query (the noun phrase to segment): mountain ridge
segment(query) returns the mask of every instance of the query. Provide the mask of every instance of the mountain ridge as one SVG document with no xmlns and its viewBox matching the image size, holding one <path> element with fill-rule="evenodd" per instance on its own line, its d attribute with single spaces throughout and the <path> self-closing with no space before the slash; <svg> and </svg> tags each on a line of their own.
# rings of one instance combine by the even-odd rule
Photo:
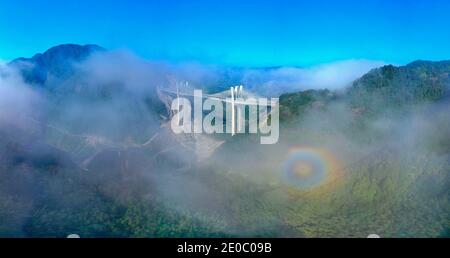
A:
<svg viewBox="0 0 450 258">
<path fill-rule="evenodd" d="M 49 76 L 53 76 L 65 79 L 69 77 L 74 72 L 73 63 L 82 61 L 94 53 L 107 50 L 95 44 L 80 45 L 74 44 L 63 44 L 50 48 L 42 53 L 38 53 L 29 58 L 20 57 L 11 61 L 8 65 L 19 69 L 26 82 L 37 84 L 44 84 L 47 80 Z"/>
</svg>

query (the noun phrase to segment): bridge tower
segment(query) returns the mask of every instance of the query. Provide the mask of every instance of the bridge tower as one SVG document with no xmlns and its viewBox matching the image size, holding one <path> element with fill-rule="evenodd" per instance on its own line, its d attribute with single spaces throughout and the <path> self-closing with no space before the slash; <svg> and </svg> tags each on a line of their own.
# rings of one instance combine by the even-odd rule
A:
<svg viewBox="0 0 450 258">
<path fill-rule="evenodd" d="M 243 86 L 241 85 L 239 86 L 232 87 L 230 88 L 231 96 L 231 132 L 232 136 L 236 134 L 236 120 L 237 122 L 237 129 L 240 133 L 243 123 L 242 116 L 242 106 L 238 104 L 236 104 L 236 100 L 238 99 L 242 100 L 243 98 Z"/>
</svg>

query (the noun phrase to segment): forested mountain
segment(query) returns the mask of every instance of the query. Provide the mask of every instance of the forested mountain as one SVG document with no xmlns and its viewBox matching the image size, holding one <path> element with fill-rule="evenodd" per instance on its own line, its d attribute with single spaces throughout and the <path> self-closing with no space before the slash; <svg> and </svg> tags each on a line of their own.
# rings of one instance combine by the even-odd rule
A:
<svg viewBox="0 0 450 258">
<path fill-rule="evenodd" d="M 448 237 L 450 216 L 450 61 L 435 62 L 419 61 L 400 67 L 389 65 L 372 70 L 344 89 L 334 90 L 326 89 L 284 93 L 280 97 L 280 142 L 271 146 L 260 146 L 258 136 L 246 134 L 225 138 L 203 138 L 199 135 L 175 136 L 168 127 L 169 110 L 156 89 L 169 85 L 174 75 L 146 63 L 115 54 L 95 45 L 69 45 L 56 46 L 31 58 L 19 58 L 9 64 L 9 68 L 18 70 L 20 79 L 12 80 L 13 74 L 6 71 L 0 72 L 6 79 L 0 82 L 19 82 L 13 95 L 24 94 L 33 95 L 32 101 L 25 100 L 15 104 L 10 113 L 0 119 L 0 236 L 64 236 L 75 233 L 83 237 L 108 236 L 132 237 L 229 236 L 364 237 L 372 233 L 388 237 Z M 306 179 L 319 168 L 325 170 L 324 176 L 317 185 L 306 188 L 296 180 Z M 241 73 L 232 69 L 211 81 L 240 83 Z M 207 158 L 199 159 L 197 149 L 213 146 Z"/>
</svg>

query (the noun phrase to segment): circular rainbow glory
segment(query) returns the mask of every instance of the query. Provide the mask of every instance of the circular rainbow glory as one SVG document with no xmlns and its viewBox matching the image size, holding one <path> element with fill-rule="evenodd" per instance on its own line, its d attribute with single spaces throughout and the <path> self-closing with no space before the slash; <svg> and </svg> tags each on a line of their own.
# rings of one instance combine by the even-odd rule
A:
<svg viewBox="0 0 450 258">
<path fill-rule="evenodd" d="M 316 187 L 321 186 L 334 181 L 338 175 L 338 172 L 341 166 L 337 159 L 328 151 L 320 148 L 302 147 L 297 147 L 290 149 L 287 159 L 283 162 L 282 166 L 283 176 L 288 183 L 304 190 L 309 190 Z"/>
</svg>

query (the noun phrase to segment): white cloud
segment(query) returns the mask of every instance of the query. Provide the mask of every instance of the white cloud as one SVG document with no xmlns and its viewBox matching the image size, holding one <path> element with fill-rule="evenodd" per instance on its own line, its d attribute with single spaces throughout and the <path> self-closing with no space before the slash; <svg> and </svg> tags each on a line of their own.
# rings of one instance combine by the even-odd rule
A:
<svg viewBox="0 0 450 258">
<path fill-rule="evenodd" d="M 24 82 L 18 71 L 4 64 L 0 64 L 0 122 L 2 123 L 13 124 L 17 126 L 26 127 L 29 120 L 36 113 L 42 99 L 37 91 L 31 89 L 31 87 Z"/>
<path fill-rule="evenodd" d="M 265 70 L 250 70 L 246 72 L 243 79 L 243 83 L 249 85 L 253 90 L 267 94 L 279 94 L 285 92 L 296 91 L 310 89 L 339 89 L 348 86 L 356 79 L 360 77 L 372 69 L 386 64 L 380 61 L 362 60 L 345 60 L 316 66 L 308 68 L 287 67 Z"/>
</svg>

